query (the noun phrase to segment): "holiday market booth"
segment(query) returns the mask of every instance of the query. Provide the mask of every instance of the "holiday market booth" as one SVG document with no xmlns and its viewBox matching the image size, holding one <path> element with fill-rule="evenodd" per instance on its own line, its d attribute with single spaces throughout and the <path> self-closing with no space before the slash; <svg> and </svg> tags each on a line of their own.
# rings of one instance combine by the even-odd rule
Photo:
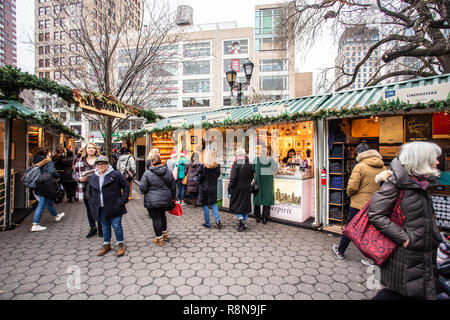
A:
<svg viewBox="0 0 450 320">
<path fill-rule="evenodd" d="M 222 110 L 180 117 L 173 117 L 160 121 L 149 135 L 152 139 L 151 147 L 159 148 L 164 158 L 169 159 L 171 150 L 186 151 L 189 160 L 192 153 L 197 152 L 201 157 L 206 150 L 215 150 L 221 166 L 221 175 L 218 182 L 218 205 L 223 210 L 229 210 L 228 186 L 231 167 L 235 158 L 235 152 L 237 148 L 244 148 L 252 163 L 259 154 L 262 147 L 267 147 L 269 152 L 276 164 L 273 169 L 274 173 L 274 187 L 275 205 L 271 207 L 270 220 L 309 227 L 316 222 L 316 191 L 319 174 L 315 165 L 316 160 L 317 134 L 315 123 L 306 116 L 328 98 L 325 96 L 314 96 L 288 100 L 221 109 Z"/>
<path fill-rule="evenodd" d="M 326 142 L 318 165 L 326 171 L 326 185 L 321 186 L 319 194 L 321 211 L 320 223 L 327 230 L 341 233 L 345 225 L 350 201 L 346 191 L 348 181 L 357 156 L 356 147 L 361 143 L 366 143 L 370 148 L 378 151 L 383 158 L 384 164 L 388 168 L 390 163 L 399 153 L 401 146 L 405 143 L 413 141 L 427 141 L 437 143 L 443 151 L 439 159 L 440 185 L 432 191 L 437 221 L 441 228 L 450 228 L 450 115 L 448 114 L 450 101 L 450 74 L 432 77 L 336 93 L 335 93 L 315 111 L 327 114 L 326 119 L 320 120 L 318 124 L 323 135 L 321 139 Z"/>
<path fill-rule="evenodd" d="M 57 120 L 46 114 L 39 114 L 30 108 L 17 101 L 11 100 L 0 100 L 0 148 L 4 150 L 0 154 L 0 226 L 2 230 L 13 228 L 15 220 L 13 214 L 28 212 L 31 205 L 29 190 L 24 185 L 22 181 L 23 174 L 27 168 L 31 165 L 33 156 L 39 147 L 47 147 L 53 151 L 64 146 L 64 141 L 73 141 L 73 138 L 81 138 L 68 128 L 63 125 Z"/>
</svg>

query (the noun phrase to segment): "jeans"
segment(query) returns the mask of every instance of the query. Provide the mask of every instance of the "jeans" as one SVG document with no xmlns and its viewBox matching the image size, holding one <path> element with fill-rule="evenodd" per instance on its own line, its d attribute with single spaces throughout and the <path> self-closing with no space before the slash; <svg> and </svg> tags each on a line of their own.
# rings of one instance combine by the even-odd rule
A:
<svg viewBox="0 0 450 320">
<path fill-rule="evenodd" d="M 345 252 L 350 243 L 351 242 L 349 238 L 348 238 L 344 235 L 342 235 L 339 246 L 338 250 L 340 254 L 344 255 Z M 348 213 L 346 224 L 348 224 L 360 210 L 355 208 L 350 207 Z"/>
<path fill-rule="evenodd" d="M 182 179 L 178 179 L 177 182 L 177 200 L 182 201 L 184 201 L 185 191 L 186 186 L 182 183 Z"/>
<path fill-rule="evenodd" d="M 111 240 L 111 227 L 113 228 L 117 242 L 118 243 L 123 243 L 124 239 L 123 235 L 122 220 L 122 216 L 116 217 L 117 218 L 106 219 L 105 216 L 104 212 L 104 208 L 100 208 L 99 213 L 99 215 L 103 231 L 103 236 L 104 244 L 110 244 Z"/>
<path fill-rule="evenodd" d="M 34 224 L 38 224 L 41 218 L 44 208 L 47 207 L 47 208 L 52 215 L 56 217 L 58 214 L 55 209 L 52 200 L 44 197 L 42 196 L 38 196 L 38 205 L 35 212 L 34 216 L 33 221 Z"/>
<path fill-rule="evenodd" d="M 151 217 L 153 224 L 154 231 L 157 238 L 158 238 L 162 237 L 163 233 L 163 232 L 167 232 L 167 219 L 165 214 L 165 210 L 162 208 L 156 208 L 152 209 L 147 209 L 150 217 Z"/>
<path fill-rule="evenodd" d="M 239 221 L 240 220 L 244 220 L 246 223 L 248 220 L 248 214 L 236 214 L 236 215 Z"/>
<path fill-rule="evenodd" d="M 210 221 L 210 217 L 209 206 L 205 205 L 204 204 L 203 208 L 205 224 L 208 226 L 210 226 L 211 222 Z M 216 223 L 219 223 L 220 221 L 219 213 L 217 203 L 215 203 L 211 205 L 212 210 Z"/>
</svg>

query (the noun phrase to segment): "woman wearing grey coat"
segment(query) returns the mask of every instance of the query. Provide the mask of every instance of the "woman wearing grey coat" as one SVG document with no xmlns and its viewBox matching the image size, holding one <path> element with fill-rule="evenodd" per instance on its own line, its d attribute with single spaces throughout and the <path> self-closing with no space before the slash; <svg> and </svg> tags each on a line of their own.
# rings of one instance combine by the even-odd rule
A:
<svg viewBox="0 0 450 320">
<path fill-rule="evenodd" d="M 434 185 L 438 184 L 436 178 L 439 174 L 437 167 L 439 163 L 437 159 L 441 153 L 441 149 L 436 144 L 425 142 L 414 142 L 403 145 L 399 157 L 392 161 L 390 167 L 392 174 L 377 192 L 373 195 L 369 209 L 369 221 L 381 232 L 397 244 L 397 248 L 381 267 L 381 282 L 385 287 L 372 299 L 377 300 L 422 299 L 434 300 L 439 290 L 437 278 L 437 249 L 441 240 L 440 234 L 436 222 L 433 206 L 429 189 Z M 391 221 L 389 215 L 401 190 L 405 190 L 401 203 L 401 208 L 405 219 L 402 227 Z"/>
</svg>

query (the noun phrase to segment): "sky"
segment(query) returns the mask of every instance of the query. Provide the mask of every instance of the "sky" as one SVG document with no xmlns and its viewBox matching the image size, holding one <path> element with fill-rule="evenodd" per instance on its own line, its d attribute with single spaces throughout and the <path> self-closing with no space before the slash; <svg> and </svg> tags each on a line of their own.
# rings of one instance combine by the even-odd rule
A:
<svg viewBox="0 0 450 320">
<path fill-rule="evenodd" d="M 188 5 L 193 8 L 194 16 L 194 24 L 198 24 L 218 22 L 233 21 L 237 22 L 238 27 L 254 27 L 254 9 L 255 5 L 269 4 L 278 2 L 275 0 L 186 0 L 168 0 L 171 7 L 175 8 L 179 5 Z M 34 39 L 34 0 L 16 0 L 17 8 L 18 60 L 18 67 L 27 72 L 34 73 L 34 46 L 29 44 L 30 39 Z M 316 46 L 309 51 L 305 52 L 297 52 L 296 72 L 313 72 L 315 76 L 320 69 L 328 67 L 333 65 L 337 50 L 334 46 L 330 46 L 330 40 L 326 38 L 317 42 Z"/>
</svg>

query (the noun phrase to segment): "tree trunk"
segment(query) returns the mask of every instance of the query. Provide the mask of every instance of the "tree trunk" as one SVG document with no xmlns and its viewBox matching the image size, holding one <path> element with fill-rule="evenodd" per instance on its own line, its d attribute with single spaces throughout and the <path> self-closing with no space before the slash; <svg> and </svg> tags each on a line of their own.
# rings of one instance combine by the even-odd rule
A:
<svg viewBox="0 0 450 320">
<path fill-rule="evenodd" d="M 113 118 L 109 116 L 105 116 L 105 135 L 104 139 L 105 145 L 105 150 L 107 155 L 111 162 L 112 148 L 112 128 Z"/>
</svg>

